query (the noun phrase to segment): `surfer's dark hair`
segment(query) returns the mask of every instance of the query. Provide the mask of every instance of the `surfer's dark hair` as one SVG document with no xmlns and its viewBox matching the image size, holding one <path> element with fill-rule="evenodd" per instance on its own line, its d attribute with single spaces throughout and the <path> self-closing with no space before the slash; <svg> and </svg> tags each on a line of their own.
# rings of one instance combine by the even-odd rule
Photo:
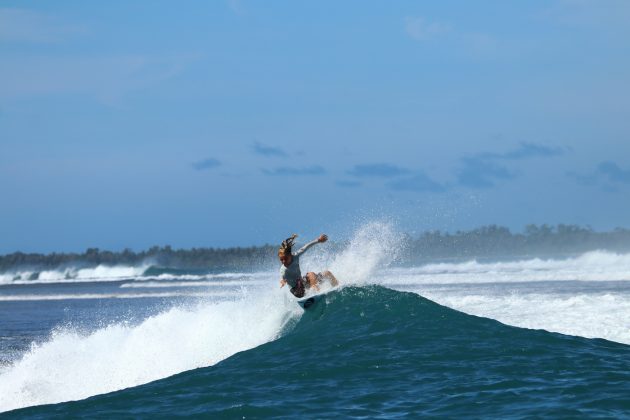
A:
<svg viewBox="0 0 630 420">
<path fill-rule="evenodd" d="M 284 240 L 281 245 L 278 251 L 278 254 L 284 254 L 282 255 L 291 254 L 293 244 L 298 235 L 297 234 L 293 234 L 292 236 Z"/>
</svg>

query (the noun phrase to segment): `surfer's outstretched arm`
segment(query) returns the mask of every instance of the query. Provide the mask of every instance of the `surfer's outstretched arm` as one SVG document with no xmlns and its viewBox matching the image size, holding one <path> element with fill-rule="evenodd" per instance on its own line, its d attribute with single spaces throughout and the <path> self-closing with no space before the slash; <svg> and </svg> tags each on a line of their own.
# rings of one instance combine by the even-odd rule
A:
<svg viewBox="0 0 630 420">
<path fill-rule="evenodd" d="M 298 256 L 305 252 L 308 249 L 314 245 L 318 243 L 326 242 L 328 239 L 327 235 L 323 234 L 316 239 L 306 244 L 296 252 L 297 257 Z"/>
</svg>

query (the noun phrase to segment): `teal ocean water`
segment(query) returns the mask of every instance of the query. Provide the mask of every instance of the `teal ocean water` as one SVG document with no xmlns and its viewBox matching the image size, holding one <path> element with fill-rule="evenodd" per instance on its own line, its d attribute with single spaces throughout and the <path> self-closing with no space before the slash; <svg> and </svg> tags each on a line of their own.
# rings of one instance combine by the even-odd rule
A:
<svg viewBox="0 0 630 420">
<path fill-rule="evenodd" d="M 484 417 L 521 418 L 630 417 L 630 256 L 596 251 L 565 259 L 437 262 L 416 267 L 389 266 L 392 231 L 377 225 L 358 232 L 343 252 L 328 255 L 322 246 L 303 256 L 303 270 L 332 269 L 344 286 L 329 292 L 322 301 L 304 312 L 285 288 L 279 289 L 277 267 L 262 271 L 224 272 L 185 271 L 147 265 L 135 267 L 63 267 L 45 272 L 22 268 L 0 274 L 0 418 L 124 417 L 142 418 L 196 415 L 224 418 L 290 417 Z"/>
<path fill-rule="evenodd" d="M 212 366 L 193 370 L 147 384 L 79 401 L 23 409 L 4 414 L 9 418 L 41 418 L 79 416 L 111 417 L 125 415 L 136 417 L 170 416 L 203 414 L 232 418 L 301 416 L 314 417 L 388 417 L 430 415 L 452 417 L 521 417 L 536 416 L 555 417 L 600 416 L 622 417 L 630 415 L 630 346 L 599 339 L 589 339 L 507 326 L 493 320 L 468 315 L 445 307 L 412 293 L 396 291 L 379 286 L 347 288 L 330 293 L 325 300 L 285 327 L 277 339 L 252 349 L 240 352 Z"/>
</svg>

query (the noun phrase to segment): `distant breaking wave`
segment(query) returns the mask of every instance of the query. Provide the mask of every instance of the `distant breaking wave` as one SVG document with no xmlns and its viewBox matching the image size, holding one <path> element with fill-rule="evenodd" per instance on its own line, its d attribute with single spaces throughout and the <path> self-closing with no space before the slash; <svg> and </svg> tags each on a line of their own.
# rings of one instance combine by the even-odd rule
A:
<svg viewBox="0 0 630 420">
<path fill-rule="evenodd" d="M 420 283 L 427 284 L 522 282 L 570 280 L 575 281 L 599 281 L 630 280 L 630 254 L 619 254 L 602 251 L 591 251 L 574 258 L 560 259 L 545 259 L 537 258 L 503 262 L 480 262 L 476 260 L 456 263 L 444 263 L 430 264 L 413 268 L 391 269 L 386 284 L 396 283 L 401 284 L 409 283 L 414 284 Z"/>
<path fill-rule="evenodd" d="M 114 266 L 100 265 L 91 268 L 67 267 L 62 269 L 46 270 L 19 270 L 0 273 L 0 285 L 15 284 L 27 285 L 32 284 L 61 283 L 100 282 L 127 280 L 137 280 L 153 279 L 160 280 L 207 280 L 215 278 L 244 278 L 251 277 L 261 274 L 256 272 L 250 273 L 221 273 L 187 274 L 182 270 L 178 270 L 178 273 L 170 273 L 168 269 L 164 269 L 147 264 L 137 266 Z"/>
<path fill-rule="evenodd" d="M 551 259 L 535 258 L 496 262 L 481 262 L 476 260 L 448 263 L 436 263 L 410 268 L 387 268 L 387 284 L 417 284 L 482 283 L 548 281 L 568 280 L 579 281 L 597 281 L 630 280 L 630 254 L 620 254 L 604 251 L 591 251 L 576 257 L 563 259 Z M 196 281 L 240 279 L 253 279 L 262 275 L 269 276 L 269 271 L 209 273 L 157 267 L 147 264 L 136 266 L 113 266 L 101 265 L 90 268 L 70 267 L 52 270 L 22 270 L 0 273 L 0 285 L 119 281 L 124 280 L 147 281 Z M 335 257 L 329 267 L 340 278 L 346 279 L 346 283 L 359 284 L 368 279 L 364 272 L 371 272 L 384 257 L 384 251 L 370 236 L 370 228 L 358 233 L 363 236 L 355 243 L 361 243 L 363 265 L 359 267 L 353 264 L 346 264 L 345 260 L 355 260 L 355 251 L 352 246 Z M 318 268 L 327 264 L 323 261 L 331 256 L 319 255 L 316 250 L 309 257 Z"/>
<path fill-rule="evenodd" d="M 30 270 L 19 271 L 0 273 L 0 284 L 23 284 L 46 283 L 75 282 L 98 281 L 114 281 L 126 278 L 130 278 L 142 276 L 149 267 L 148 265 L 134 266 L 113 266 L 100 265 L 90 268 L 68 267 L 64 269 L 48 270 L 39 271 Z"/>
</svg>

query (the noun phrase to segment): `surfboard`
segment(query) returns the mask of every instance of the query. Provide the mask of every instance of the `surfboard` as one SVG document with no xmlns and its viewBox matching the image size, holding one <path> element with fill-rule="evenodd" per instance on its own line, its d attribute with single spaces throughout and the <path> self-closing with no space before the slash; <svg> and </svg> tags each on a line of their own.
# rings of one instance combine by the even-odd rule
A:
<svg viewBox="0 0 630 420">
<path fill-rule="evenodd" d="M 299 306 L 306 310 L 307 309 L 313 306 L 317 303 L 324 299 L 327 294 L 336 289 L 336 288 L 331 289 L 325 292 L 310 296 L 306 297 L 300 298 L 297 302 Z"/>
<path fill-rule="evenodd" d="M 316 295 L 304 298 L 302 298 L 297 301 L 298 305 L 302 307 L 303 309 L 307 309 L 313 306 L 318 301 L 322 298 L 323 294 L 321 295 Z"/>
</svg>

